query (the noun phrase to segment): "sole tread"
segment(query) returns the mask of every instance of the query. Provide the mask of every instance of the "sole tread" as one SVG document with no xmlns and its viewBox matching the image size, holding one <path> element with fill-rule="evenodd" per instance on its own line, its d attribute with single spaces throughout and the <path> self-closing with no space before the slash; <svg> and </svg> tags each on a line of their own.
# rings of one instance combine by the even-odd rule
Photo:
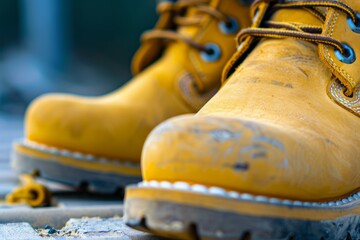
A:
<svg viewBox="0 0 360 240">
<path fill-rule="evenodd" d="M 360 215 L 352 214 L 337 218 L 330 218 L 327 220 L 315 220 L 291 218 L 276 216 L 253 214 L 249 213 L 244 213 L 226 208 L 220 205 L 227 204 L 231 204 L 237 200 L 232 199 L 221 201 L 215 201 L 220 204 L 219 206 L 202 204 L 207 200 L 203 197 L 193 201 L 198 204 L 183 203 L 175 199 L 184 199 L 185 197 L 196 198 L 195 194 L 190 194 L 179 196 L 182 192 L 171 190 L 167 190 L 167 195 L 160 200 L 157 196 L 164 194 L 166 190 L 162 190 L 157 192 L 151 189 L 138 188 L 134 186 L 130 192 L 127 189 L 127 196 L 125 204 L 125 221 L 129 226 L 158 235 L 178 239 L 197 239 L 206 240 L 210 239 L 239 240 L 286 240 L 300 240 L 304 239 L 315 240 L 339 240 L 360 239 Z M 281 211 L 292 211 L 292 208 L 283 206 Z M 318 208 L 320 214 L 324 211 L 328 211 L 330 209 Z M 215 196 L 205 196 L 209 199 L 220 198 Z M 254 202 L 256 208 L 259 203 Z M 304 207 L 299 207 L 299 210 L 304 209 Z"/>
<path fill-rule="evenodd" d="M 39 173 L 39 177 L 48 180 L 56 182 L 79 189 L 85 189 L 90 192 L 95 192 L 108 194 L 109 193 L 114 193 L 129 184 L 137 183 L 141 181 L 141 176 L 130 176 L 100 171 L 93 171 L 64 165 L 52 159 L 44 160 L 14 151 L 13 153 L 11 165 L 18 173 L 32 173 L 35 171 Z"/>
</svg>

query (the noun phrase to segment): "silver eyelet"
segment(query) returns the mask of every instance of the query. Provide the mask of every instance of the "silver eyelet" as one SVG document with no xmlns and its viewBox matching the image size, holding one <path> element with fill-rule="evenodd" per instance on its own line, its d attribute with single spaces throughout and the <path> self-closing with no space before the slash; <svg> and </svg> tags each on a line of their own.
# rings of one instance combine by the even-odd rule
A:
<svg viewBox="0 0 360 240">
<path fill-rule="evenodd" d="M 347 22 L 351 30 L 356 33 L 360 33 L 360 13 L 356 13 L 356 23 L 354 22 L 353 21 L 350 17 L 347 18 Z"/>
<path fill-rule="evenodd" d="M 214 62 L 220 59 L 221 55 L 221 51 L 220 47 L 216 44 L 212 43 L 209 43 L 204 46 L 206 47 L 207 51 L 201 51 L 200 55 L 202 59 L 206 62 Z"/>
<path fill-rule="evenodd" d="M 335 54 L 335 55 L 338 59 L 340 61 L 347 64 L 351 64 L 356 61 L 356 56 L 354 50 L 348 45 L 344 43 L 342 44 L 345 50 L 345 53 L 343 54 L 337 49 L 334 50 Z"/>
<path fill-rule="evenodd" d="M 219 22 L 219 28 L 222 33 L 227 34 L 236 34 L 239 30 L 240 29 L 239 25 L 238 20 L 232 17 L 228 17 L 229 21 L 228 23 L 224 21 Z"/>
</svg>

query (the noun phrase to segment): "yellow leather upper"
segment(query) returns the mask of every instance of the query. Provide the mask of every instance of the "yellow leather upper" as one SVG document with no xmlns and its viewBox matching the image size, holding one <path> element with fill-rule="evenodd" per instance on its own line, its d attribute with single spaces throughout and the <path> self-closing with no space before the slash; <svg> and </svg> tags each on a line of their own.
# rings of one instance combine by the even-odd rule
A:
<svg viewBox="0 0 360 240">
<path fill-rule="evenodd" d="M 139 161 L 143 143 L 147 135 L 157 124 L 170 117 L 199 110 L 216 91 L 220 84 L 221 71 L 224 66 L 235 50 L 234 34 L 224 34 L 219 29 L 219 22 L 213 18 L 206 15 L 200 26 L 181 27 L 178 31 L 190 38 L 204 44 L 209 42 L 218 44 L 222 52 L 220 59 L 215 62 L 207 62 L 202 60 L 199 50 L 193 48 L 183 42 L 174 42 L 168 43 L 161 57 L 155 62 L 139 73 L 124 87 L 106 96 L 90 98 L 70 95 L 54 94 L 43 96 L 33 102 L 29 108 L 26 117 L 26 138 L 33 141 L 52 146 L 120 160 L 133 161 Z M 213 0 L 208 3 L 226 15 L 236 18 L 241 26 L 249 26 L 250 22 L 248 7 L 240 4 L 235 0 L 229 0 L 223 1 Z M 137 69 L 140 71 L 144 66 Z"/>
<path fill-rule="evenodd" d="M 343 93 L 345 89 L 332 68 L 328 66 L 322 58 L 322 51 L 324 47 L 320 46 L 320 55 L 316 44 L 292 39 L 263 39 L 226 82 L 217 94 L 194 116 L 177 117 L 162 124 L 151 133 L 144 147 L 142 164 L 144 180 L 183 181 L 221 187 L 230 190 L 290 199 L 318 201 L 337 199 L 360 189 L 360 158 L 359 139 L 360 135 L 359 106 L 360 97 L 358 83 L 355 87 L 353 98 L 346 97 Z M 333 24 L 342 30 L 342 37 L 356 52 L 360 51 L 359 35 L 354 35 L 343 20 Z M 288 15 L 292 22 L 302 22 L 307 19 L 307 11 L 300 10 Z M 360 59 L 353 64 L 341 67 L 350 73 L 356 73 Z M 360 6 L 357 1 L 347 1 L 355 10 L 360 11 Z M 229 64 L 235 64 L 233 59 Z"/>
</svg>

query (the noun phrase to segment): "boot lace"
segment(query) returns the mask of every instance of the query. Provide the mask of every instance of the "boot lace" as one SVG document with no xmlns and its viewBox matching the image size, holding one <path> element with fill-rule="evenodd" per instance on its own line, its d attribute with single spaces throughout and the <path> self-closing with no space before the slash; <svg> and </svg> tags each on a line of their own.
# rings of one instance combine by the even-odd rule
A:
<svg viewBox="0 0 360 240">
<path fill-rule="evenodd" d="M 331 37 L 322 35 L 323 29 L 321 26 L 311 25 L 307 25 L 295 22 L 288 22 L 266 21 L 263 28 L 260 27 L 244 29 L 238 34 L 237 39 L 239 45 L 246 37 L 250 36 L 258 38 L 291 38 L 308 41 L 313 43 L 330 45 L 345 58 L 350 58 L 352 49 L 349 46 Z M 360 15 L 355 12 L 352 8 L 345 4 L 336 0 L 255 0 L 253 7 L 255 7 L 260 3 L 264 2 L 273 4 L 271 9 L 276 10 L 280 9 L 303 8 L 310 12 L 323 22 L 325 22 L 326 15 L 325 8 L 331 8 L 340 10 L 348 16 L 348 22 L 360 30 Z"/>
<path fill-rule="evenodd" d="M 157 29 L 144 33 L 142 37 L 143 41 L 158 39 L 168 41 L 182 41 L 194 48 L 207 53 L 211 54 L 212 50 L 205 45 L 200 44 L 192 39 L 185 36 L 176 31 L 177 28 L 184 26 L 197 26 L 201 25 L 203 18 L 200 14 L 205 14 L 213 18 L 223 22 L 229 27 L 232 23 L 231 19 L 223 13 L 217 9 L 209 5 L 210 0 L 179 0 L 174 2 L 167 1 L 163 2 L 158 5 L 158 11 L 161 15 L 170 13 L 172 17 L 172 21 L 173 29 L 167 30 L 169 29 L 161 30 Z M 194 16 L 185 16 L 189 9 L 194 9 L 198 14 L 194 14 Z"/>
</svg>

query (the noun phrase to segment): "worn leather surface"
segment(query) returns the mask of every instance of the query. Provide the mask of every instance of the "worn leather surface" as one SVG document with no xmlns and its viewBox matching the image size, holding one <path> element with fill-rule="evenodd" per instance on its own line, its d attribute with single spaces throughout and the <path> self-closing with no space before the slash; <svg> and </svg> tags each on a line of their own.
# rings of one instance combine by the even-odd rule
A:
<svg viewBox="0 0 360 240">
<path fill-rule="evenodd" d="M 217 94 L 194 116 L 183 116 L 172 119 L 160 125 L 150 134 L 143 151 L 143 175 L 145 180 L 172 181 L 182 181 L 220 187 L 230 190 L 297 200 L 320 201 L 338 199 L 359 189 L 360 183 L 360 152 L 359 148 L 360 124 L 357 107 L 350 109 L 330 93 L 331 86 L 344 80 L 335 80 L 339 75 L 324 61 L 322 53 L 323 47 L 318 48 L 315 44 L 293 39 L 263 39 L 226 82 Z M 360 43 L 357 39 L 360 35 L 355 35 L 339 16 L 339 22 L 335 22 L 335 26 L 339 26 L 338 32 L 356 51 L 360 51 Z M 293 13 L 288 17 L 293 21 L 312 21 L 307 14 Z M 342 67 L 357 78 L 359 59 L 354 64 Z M 355 104 L 359 101 L 358 94 L 351 99 L 342 94 L 341 97 Z M 347 1 L 355 10 L 360 11 L 360 4 L 356 1 Z"/>
<path fill-rule="evenodd" d="M 155 62 L 136 75 L 126 86 L 106 96 L 91 98 L 69 95 L 49 95 L 43 96 L 33 102 L 28 110 L 26 118 L 26 138 L 32 141 L 47 145 L 100 156 L 129 161 L 139 161 L 142 147 L 148 133 L 158 124 L 168 118 L 176 115 L 195 112 L 201 108 L 216 91 L 219 87 L 222 69 L 235 50 L 236 45 L 234 40 L 235 34 L 225 34 L 220 31 L 217 20 L 204 15 L 204 20 L 201 26 L 183 27 L 178 30 L 183 34 L 201 43 L 218 43 L 223 53 L 218 61 L 209 63 L 201 59 L 199 50 L 192 48 L 181 41 L 169 43 L 162 56 Z M 235 0 L 229 0 L 223 1 L 213 0 L 209 3 L 227 15 L 237 18 L 241 26 L 250 26 L 249 7 L 240 4 Z M 139 67 L 139 72 L 144 67 Z M 193 10 L 188 14 L 194 14 Z"/>
</svg>

